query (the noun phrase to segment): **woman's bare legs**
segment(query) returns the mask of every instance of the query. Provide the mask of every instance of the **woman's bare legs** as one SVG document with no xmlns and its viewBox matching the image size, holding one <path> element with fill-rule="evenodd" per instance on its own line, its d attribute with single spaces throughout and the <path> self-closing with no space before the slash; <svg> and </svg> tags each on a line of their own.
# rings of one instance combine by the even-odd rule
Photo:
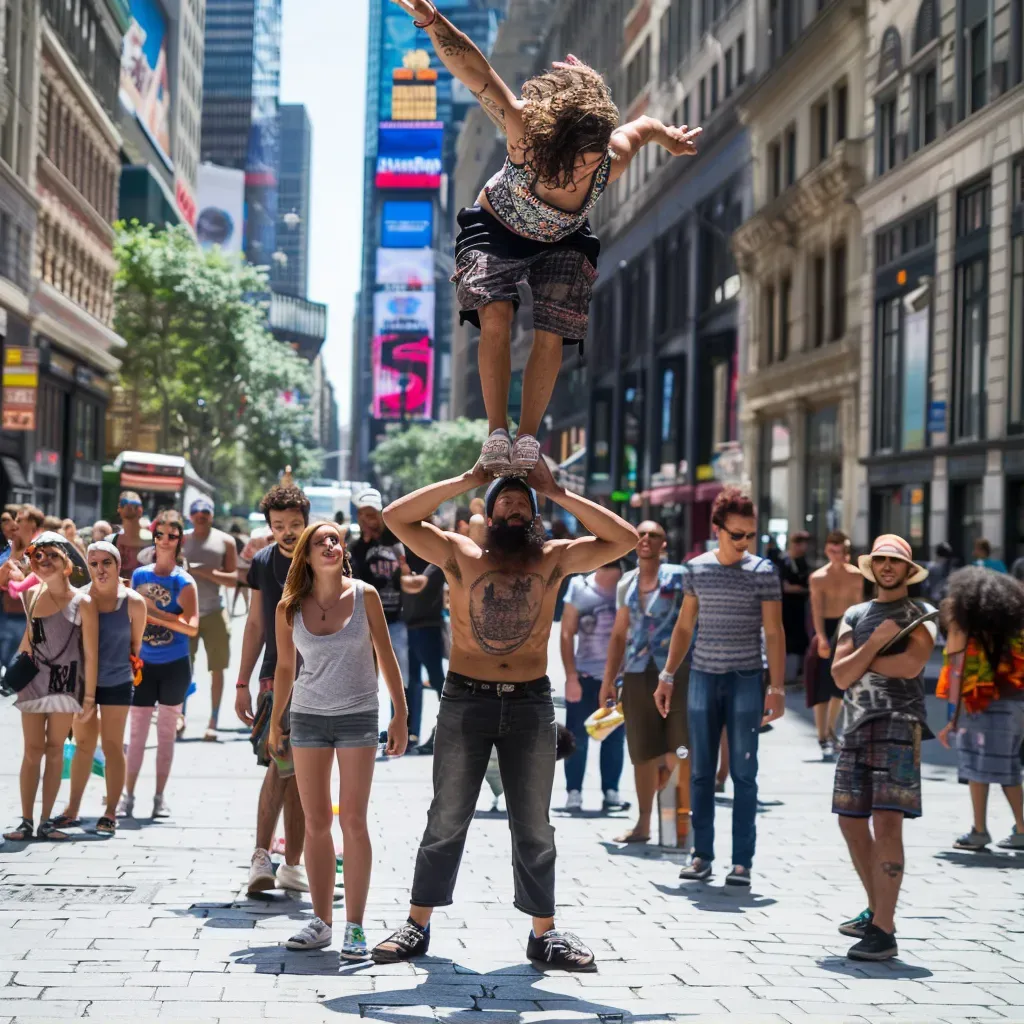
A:
<svg viewBox="0 0 1024 1024">
<path fill-rule="evenodd" d="M 478 366 L 484 403 L 488 419 L 490 432 L 508 427 L 508 401 L 511 377 L 510 337 L 514 311 L 512 302 L 494 302 L 477 310 L 482 328 L 478 349 Z"/>
<path fill-rule="evenodd" d="M 69 819 L 75 819 L 79 817 L 81 801 L 91 773 L 94 755 L 99 736 L 100 725 L 99 720 L 100 708 L 88 720 L 82 721 L 76 719 L 72 725 L 75 744 L 75 753 L 71 764 L 70 794 L 63 816 Z"/>
<path fill-rule="evenodd" d="M 370 880 L 372 861 L 372 849 L 366 820 L 377 747 L 361 747 L 336 750 L 340 774 L 339 801 L 339 818 L 342 830 L 345 855 L 345 899 L 346 921 L 362 925 Z M 334 861 L 333 845 L 331 851 L 332 865 Z M 307 846 L 307 869 L 309 859 Z"/>
<path fill-rule="evenodd" d="M 554 390 L 562 363 L 563 347 L 563 337 L 546 331 L 535 330 L 533 344 L 523 377 L 522 408 L 517 434 L 536 436 Z"/>
<path fill-rule="evenodd" d="M 22 816 L 29 820 L 33 820 L 35 800 L 38 790 L 43 759 L 46 753 L 46 715 L 35 713 L 21 713 L 23 733 L 24 752 L 20 772 L 20 789 Z"/>
<path fill-rule="evenodd" d="M 46 721 L 45 762 L 42 791 L 41 821 L 49 820 L 60 788 L 63 765 L 63 749 L 74 719 L 73 713 L 60 712 L 45 715 Z"/>
<path fill-rule="evenodd" d="M 126 761 L 124 751 L 124 736 L 130 706 L 108 705 L 101 708 L 100 721 L 100 733 L 105 765 L 106 805 L 104 816 L 114 819 L 118 801 L 124 786 L 126 771 Z"/>
<path fill-rule="evenodd" d="M 332 797 L 330 793 L 334 751 L 331 747 L 292 747 L 296 781 L 305 819 L 305 837 L 304 846 L 306 870 L 314 913 L 329 926 L 333 921 L 333 902 L 335 887 L 336 862 L 331 832 L 333 817 Z M 346 859 L 346 903 L 352 898 L 348 891 L 351 885 L 349 864 Z"/>
</svg>

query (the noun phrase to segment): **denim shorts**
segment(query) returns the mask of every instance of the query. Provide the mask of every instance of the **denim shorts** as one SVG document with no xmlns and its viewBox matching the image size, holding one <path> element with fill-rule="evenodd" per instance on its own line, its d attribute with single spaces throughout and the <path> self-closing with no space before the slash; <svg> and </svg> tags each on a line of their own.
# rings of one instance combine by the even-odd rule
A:
<svg viewBox="0 0 1024 1024">
<path fill-rule="evenodd" d="M 290 714 L 291 725 L 290 740 L 292 747 L 321 748 L 358 748 L 376 746 L 378 742 L 378 708 L 372 710 L 336 715 L 305 713 L 292 710 Z"/>
</svg>

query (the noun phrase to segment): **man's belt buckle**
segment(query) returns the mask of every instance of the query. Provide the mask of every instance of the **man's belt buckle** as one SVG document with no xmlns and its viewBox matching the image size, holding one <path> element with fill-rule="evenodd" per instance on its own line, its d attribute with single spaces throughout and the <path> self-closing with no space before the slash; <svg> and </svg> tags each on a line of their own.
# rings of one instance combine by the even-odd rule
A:
<svg viewBox="0 0 1024 1024">
<path fill-rule="evenodd" d="M 516 687 L 514 684 L 500 683 L 497 686 L 497 692 L 499 695 L 508 693 L 512 693 L 516 691 Z"/>
</svg>

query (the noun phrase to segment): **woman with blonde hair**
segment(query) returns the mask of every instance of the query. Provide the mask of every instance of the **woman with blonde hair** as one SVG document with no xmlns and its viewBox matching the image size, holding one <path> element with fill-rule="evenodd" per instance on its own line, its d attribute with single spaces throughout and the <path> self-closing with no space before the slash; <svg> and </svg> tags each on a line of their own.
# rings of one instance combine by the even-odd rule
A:
<svg viewBox="0 0 1024 1024">
<path fill-rule="evenodd" d="M 395 709 L 388 730 L 387 754 L 402 755 L 408 742 L 407 712 L 402 679 L 379 596 L 374 588 L 352 577 L 341 526 L 323 521 L 307 526 L 296 547 L 276 616 L 277 659 L 269 745 L 276 758 L 287 759 L 289 741 L 305 822 L 305 862 L 315 917 L 285 944 L 289 949 L 322 949 L 332 942 L 333 903 L 336 862 L 331 832 L 333 812 L 330 785 L 335 759 L 340 772 L 339 815 L 345 850 L 346 927 L 341 957 L 360 961 L 369 955 L 362 925 L 370 878 L 372 853 L 366 818 L 378 738 L 378 687 L 375 655 Z M 282 718 L 290 699 L 290 736 L 283 735 Z M 303 660 L 296 678 L 296 654 Z"/>
<path fill-rule="evenodd" d="M 28 547 L 26 553 L 38 581 L 21 594 L 28 622 L 19 650 L 19 658 L 9 666 L 5 682 L 18 693 L 17 705 L 22 714 L 24 750 L 20 774 L 22 817 L 20 824 L 3 837 L 13 841 L 33 839 L 34 825 L 33 811 L 42 768 L 42 822 L 35 834 L 38 838 L 61 841 L 71 838 L 52 821 L 50 815 L 59 790 L 63 764 L 63 746 L 76 715 L 88 720 L 95 712 L 98 656 L 98 616 L 91 598 L 69 585 L 73 566 L 68 541 L 57 532 L 43 532 Z"/>
</svg>

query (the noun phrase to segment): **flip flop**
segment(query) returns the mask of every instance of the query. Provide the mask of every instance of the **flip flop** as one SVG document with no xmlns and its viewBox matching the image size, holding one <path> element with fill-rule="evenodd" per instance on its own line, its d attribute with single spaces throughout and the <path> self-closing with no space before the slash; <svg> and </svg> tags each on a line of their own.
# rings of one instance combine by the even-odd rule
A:
<svg viewBox="0 0 1024 1024">
<path fill-rule="evenodd" d="M 50 819 L 50 823 L 58 829 L 75 828 L 81 827 L 82 823 L 80 818 L 67 816 L 62 814 Z"/>
<path fill-rule="evenodd" d="M 117 827 L 115 818 L 104 816 L 98 819 L 95 829 L 95 833 L 103 835 L 114 835 Z"/>
<path fill-rule="evenodd" d="M 624 844 L 639 843 L 646 843 L 650 842 L 650 836 L 645 836 L 637 834 L 634 830 L 615 838 L 615 842 Z"/>
</svg>

